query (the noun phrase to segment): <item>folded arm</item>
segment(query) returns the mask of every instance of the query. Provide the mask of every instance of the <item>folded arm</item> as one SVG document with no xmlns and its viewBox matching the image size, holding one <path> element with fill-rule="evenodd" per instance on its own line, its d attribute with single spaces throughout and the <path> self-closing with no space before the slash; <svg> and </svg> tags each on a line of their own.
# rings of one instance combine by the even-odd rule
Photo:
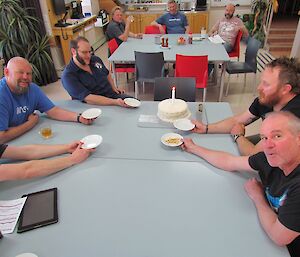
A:
<svg viewBox="0 0 300 257">
<path fill-rule="evenodd" d="M 267 202 L 264 195 L 263 188 L 260 181 L 259 183 L 256 179 L 249 179 L 245 185 L 245 189 L 249 196 L 253 201 L 256 207 L 259 219 L 262 226 L 265 231 L 272 241 L 278 245 L 283 246 L 291 243 L 294 239 L 300 235 L 300 233 L 292 230 L 283 225 L 279 220 L 276 213 L 273 211 Z"/>
<path fill-rule="evenodd" d="M 19 125 L 14 127 L 10 127 L 6 130 L 4 131 L 0 131 L 0 143 L 5 143 L 11 141 L 11 140 L 20 136 L 31 129 L 37 124 L 39 120 L 39 116 L 34 114 L 30 114 L 27 121 L 22 124 Z"/>
</svg>

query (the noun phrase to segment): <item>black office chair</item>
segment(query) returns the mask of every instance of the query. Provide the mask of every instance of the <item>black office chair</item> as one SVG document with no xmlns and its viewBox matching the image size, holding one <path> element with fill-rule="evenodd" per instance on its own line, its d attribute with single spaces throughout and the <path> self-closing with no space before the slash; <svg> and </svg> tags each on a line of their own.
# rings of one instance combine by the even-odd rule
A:
<svg viewBox="0 0 300 257">
<path fill-rule="evenodd" d="M 177 87 L 176 88 L 176 98 L 178 98 L 188 102 L 195 102 L 196 96 L 196 82 L 195 78 L 179 77 L 162 77 L 160 78 L 155 78 L 154 89 L 154 101 L 161 101 L 165 99 L 171 98 L 171 91 L 173 86 Z"/>
<path fill-rule="evenodd" d="M 245 62 L 237 62 L 231 61 L 227 63 L 226 64 L 226 72 L 229 74 L 226 92 L 226 96 L 228 95 L 229 87 L 230 75 L 233 74 L 238 74 L 243 73 L 245 74 L 244 81 L 244 87 L 246 83 L 246 74 L 249 73 L 254 73 L 255 75 L 255 80 L 253 84 L 253 94 L 255 94 L 256 78 L 257 67 L 257 63 L 256 56 L 257 58 L 257 53 L 261 45 L 261 42 L 251 37 L 249 37 L 247 47 L 246 46 Z"/>
<path fill-rule="evenodd" d="M 150 83 L 154 83 L 154 79 L 157 77 L 161 77 L 165 76 L 164 61 L 164 59 L 163 52 L 155 52 L 151 53 L 139 52 L 135 51 L 135 64 L 136 72 L 135 91 L 135 98 L 139 97 L 138 96 L 138 82 L 142 82 L 144 86 L 145 81 L 146 82 Z"/>
</svg>

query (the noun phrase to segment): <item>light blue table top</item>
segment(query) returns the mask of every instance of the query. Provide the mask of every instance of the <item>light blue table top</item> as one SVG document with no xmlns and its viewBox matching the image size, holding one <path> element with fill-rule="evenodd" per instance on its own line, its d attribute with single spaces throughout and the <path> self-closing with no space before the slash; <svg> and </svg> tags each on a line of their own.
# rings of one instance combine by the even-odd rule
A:
<svg viewBox="0 0 300 257">
<path fill-rule="evenodd" d="M 23 136 L 14 140 L 10 143 L 20 145 L 33 143 L 48 143 L 53 144 L 66 143 L 74 140 L 78 140 L 88 135 L 95 134 L 100 134 L 103 138 L 103 142 L 93 155 L 93 157 L 150 160 L 190 161 L 203 161 L 201 158 L 182 151 L 180 147 L 172 148 L 163 145 L 160 140 L 163 135 L 170 132 L 178 133 L 185 137 L 192 137 L 196 143 L 214 149 L 227 151 L 238 155 L 237 147 L 232 142 L 232 138 L 229 134 L 219 135 L 200 135 L 194 133 L 179 131 L 170 123 L 170 128 L 151 128 L 139 126 L 138 120 L 140 115 L 157 115 L 158 102 L 143 102 L 139 109 L 126 108 L 103 106 L 96 108 L 101 108 L 102 112 L 101 116 L 96 119 L 93 125 L 89 126 L 81 124 L 56 121 L 51 121 L 54 134 L 53 138 L 45 140 L 38 134 L 39 126 L 37 126 Z M 209 124 L 210 123 L 232 115 L 230 107 L 228 103 L 205 103 L 204 107 Z M 60 107 L 78 112 L 82 112 L 89 107 L 85 104 L 75 101 L 57 102 Z M 198 103 L 189 103 L 189 108 L 194 118 L 197 118 Z M 49 121 L 49 119 L 42 118 L 41 123 Z M 205 124 L 206 121 L 203 113 L 203 117 Z"/>
<path fill-rule="evenodd" d="M 34 180 L 0 183 L 0 199 L 14 199 L 26 193 L 54 187 L 58 188 L 59 223 L 20 234 L 15 233 L 7 235 L 0 241 L 1 257 L 11 257 L 24 252 L 32 252 L 41 257 L 45 256 L 58 257 L 66 256 L 79 257 L 85 256 L 94 257 L 138 257 L 145 256 L 168 257 L 194 257 L 198 256 L 213 257 L 219 256 L 226 257 L 263 257 L 267 256 L 278 257 L 289 256 L 286 249 L 275 246 L 260 227 L 255 208 L 243 189 L 243 185 L 247 177 L 239 173 L 230 173 L 217 170 L 209 165 L 195 162 L 178 162 L 108 159 L 90 158 L 84 163 L 48 177 Z"/>
<path fill-rule="evenodd" d="M 32 252 L 41 257 L 47 256 L 56 257 L 68 256 L 77 257 L 87 256 L 92 257 L 141 257 L 145 256 L 168 257 L 194 257 L 198 256 L 213 257 L 265 257 L 266 253 L 273 257 L 289 256 L 286 248 L 274 245 L 261 228 L 254 205 L 247 195 L 243 187 L 247 179 L 256 174 L 234 173 L 226 172 L 215 168 L 200 158 L 183 152 L 179 148 L 173 149 L 163 147 L 160 141 L 160 135 L 170 129 L 138 127 L 137 121 L 140 114 L 152 114 L 156 112 L 157 103 L 144 101 L 139 109 L 127 109 L 116 107 L 100 107 L 104 113 L 92 126 L 85 126 L 81 124 L 52 121 L 55 134 L 53 138 L 44 142 L 37 133 L 38 127 L 12 142 L 12 144 L 37 143 L 64 143 L 97 132 L 103 136 L 104 140 L 92 157 L 80 164 L 47 177 L 28 180 L 0 183 L 0 201 L 18 198 L 24 194 L 54 187 L 58 187 L 58 201 L 59 223 L 20 234 L 15 233 L 6 235 L 0 242 L 0 257 L 12 257 L 25 252 Z M 208 147 L 237 153 L 236 147 L 229 135 L 191 135 L 197 143 Z M 213 122 L 232 115 L 228 103 L 205 103 L 208 121 Z M 57 104 L 65 108 L 80 112 L 92 106 L 75 101 L 64 101 Z M 189 103 L 193 115 L 198 103 Z M 46 121 L 42 118 L 41 123 Z"/>
<path fill-rule="evenodd" d="M 139 39 L 129 38 L 127 42 L 123 42 L 113 54 L 109 57 L 109 61 L 116 62 L 124 61 L 125 62 L 134 62 L 135 58 L 134 55 L 134 51 L 147 52 L 164 52 L 164 60 L 168 62 L 175 62 L 176 54 L 189 55 L 208 55 L 208 60 L 211 62 L 223 62 L 231 60 L 222 44 L 213 44 L 207 39 L 200 41 L 193 41 L 193 44 L 179 45 L 177 43 L 177 39 L 181 36 L 187 37 L 187 35 L 171 34 L 166 35 L 169 39 L 169 43 L 170 49 L 163 49 L 158 45 L 154 43 L 155 35 L 149 35 L 145 34 L 147 35 L 143 35 L 143 39 Z M 200 36 L 200 34 L 194 34 L 194 36 Z"/>
</svg>

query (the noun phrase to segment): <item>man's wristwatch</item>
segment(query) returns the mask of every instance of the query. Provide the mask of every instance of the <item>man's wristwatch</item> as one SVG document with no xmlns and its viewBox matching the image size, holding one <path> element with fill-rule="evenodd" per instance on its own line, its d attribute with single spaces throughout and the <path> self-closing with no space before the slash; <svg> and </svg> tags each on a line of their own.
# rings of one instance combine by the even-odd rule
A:
<svg viewBox="0 0 300 257">
<path fill-rule="evenodd" d="M 237 134 L 233 135 L 234 142 L 237 142 L 237 139 L 242 136 L 244 136 L 244 134 Z"/>
</svg>

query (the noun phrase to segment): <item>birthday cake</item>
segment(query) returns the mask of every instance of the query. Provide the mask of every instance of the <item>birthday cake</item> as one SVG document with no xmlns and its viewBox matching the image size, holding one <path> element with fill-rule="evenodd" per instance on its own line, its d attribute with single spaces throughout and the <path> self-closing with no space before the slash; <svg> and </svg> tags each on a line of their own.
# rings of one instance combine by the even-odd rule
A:
<svg viewBox="0 0 300 257">
<path fill-rule="evenodd" d="M 168 99 L 161 101 L 158 105 L 158 112 L 157 114 L 159 118 L 163 121 L 168 122 L 173 122 L 178 119 L 187 118 L 189 118 L 191 114 L 188 108 L 188 107 L 187 103 L 183 100 L 179 99 Z"/>
</svg>

